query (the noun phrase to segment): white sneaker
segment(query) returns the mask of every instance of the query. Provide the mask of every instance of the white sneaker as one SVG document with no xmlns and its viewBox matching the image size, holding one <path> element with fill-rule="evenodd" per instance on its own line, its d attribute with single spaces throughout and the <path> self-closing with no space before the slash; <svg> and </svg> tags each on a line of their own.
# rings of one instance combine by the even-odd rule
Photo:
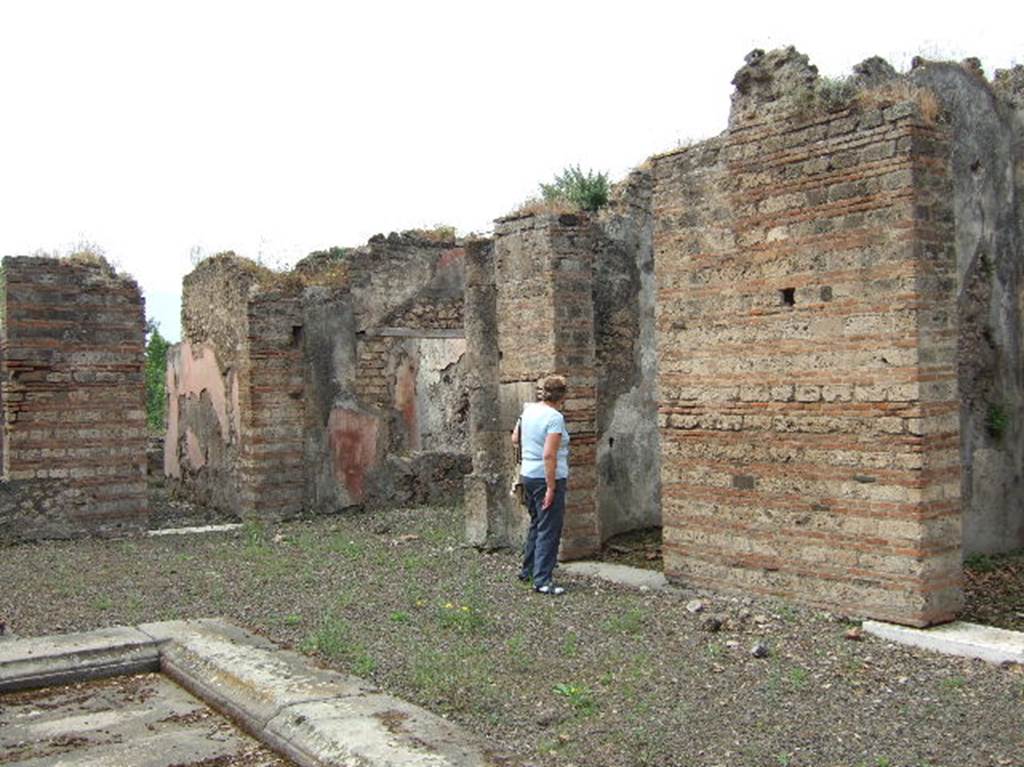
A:
<svg viewBox="0 0 1024 767">
<path fill-rule="evenodd" d="M 546 595 L 559 596 L 565 593 L 565 589 L 563 587 L 552 584 L 546 584 L 546 585 L 534 588 L 535 592 Z"/>
</svg>

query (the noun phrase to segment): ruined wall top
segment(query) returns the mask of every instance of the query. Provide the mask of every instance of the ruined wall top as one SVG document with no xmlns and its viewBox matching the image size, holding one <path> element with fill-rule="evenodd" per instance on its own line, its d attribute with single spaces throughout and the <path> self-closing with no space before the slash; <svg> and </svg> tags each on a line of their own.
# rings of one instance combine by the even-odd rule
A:
<svg viewBox="0 0 1024 767">
<path fill-rule="evenodd" d="M 138 291 L 137 281 L 129 275 L 120 272 L 103 256 L 90 253 L 82 253 L 61 257 L 47 255 L 35 256 L 4 256 L 2 263 L 5 270 L 14 265 L 42 271 L 57 270 L 78 270 L 77 280 L 85 280 L 85 285 L 96 286 L 102 285 L 117 286 Z"/>
<path fill-rule="evenodd" d="M 817 107 L 832 111 L 850 106 L 867 92 L 891 89 L 897 98 L 913 98 L 913 89 L 921 84 L 920 71 L 932 67 L 958 67 L 984 85 L 995 98 L 1012 108 L 1020 109 L 1024 104 L 1024 67 L 1019 65 L 1009 70 L 997 70 L 992 80 L 987 80 L 978 58 L 968 58 L 959 63 L 930 61 L 916 56 L 908 73 L 900 75 L 887 61 L 877 56 L 870 57 L 854 66 L 851 76 L 838 78 L 822 77 L 806 55 L 790 46 L 766 52 L 756 48 L 745 57 L 745 64 L 737 72 L 732 82 L 734 86 L 729 123 L 730 128 L 768 119 L 775 113 Z"/>
<path fill-rule="evenodd" d="M 745 58 L 745 65 L 737 72 L 732 81 L 735 88 L 732 98 L 730 124 L 745 122 L 757 117 L 764 116 L 765 112 L 794 99 L 805 98 L 812 94 L 818 77 L 818 69 L 809 62 L 808 57 L 790 46 L 783 49 L 772 50 L 767 53 L 760 49 L 752 50 Z"/>
</svg>

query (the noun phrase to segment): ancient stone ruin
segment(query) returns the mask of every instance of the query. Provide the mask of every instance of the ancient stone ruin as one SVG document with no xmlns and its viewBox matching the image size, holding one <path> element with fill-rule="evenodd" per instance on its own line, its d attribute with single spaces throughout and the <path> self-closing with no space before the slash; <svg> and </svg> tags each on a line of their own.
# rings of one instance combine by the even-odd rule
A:
<svg viewBox="0 0 1024 767">
<path fill-rule="evenodd" d="M 308 513 L 329 513 L 356 506 L 448 502 L 461 496 L 461 477 L 470 467 L 464 449 L 468 416 L 462 361 L 465 351 L 462 317 L 464 273 L 462 249 L 452 239 L 410 233 L 375 238 L 364 248 L 313 254 L 284 276 L 228 253 L 206 260 L 184 279 L 182 341 L 172 352 L 167 371 L 168 427 L 165 442 L 165 472 L 192 500 L 248 518 L 281 519 Z"/>
<path fill-rule="evenodd" d="M 492 236 L 457 240 L 447 231 L 378 235 L 364 247 L 315 253 L 284 275 L 228 253 L 204 261 L 184 280 L 183 339 L 169 361 L 164 472 L 182 496 L 243 517 L 263 520 L 464 498 L 467 540 L 482 548 L 516 546 L 526 518 L 507 491 L 514 471 L 508 433 L 539 378 L 557 371 L 571 380 L 565 411 L 572 436 L 572 468 L 563 557 L 594 555 L 611 536 L 661 526 L 666 574 L 688 585 L 787 597 L 848 613 L 921 626 L 948 620 L 960 609 L 962 556 L 1024 547 L 1021 212 L 1024 159 L 1024 67 L 997 73 L 990 83 L 973 59 L 959 64 L 920 61 L 902 76 L 880 59 L 867 59 L 845 81 L 822 79 L 804 56 L 792 49 L 751 53 L 736 76 L 730 121 L 721 136 L 652 157 L 613 190 L 611 203 L 598 213 L 536 207 L 498 219 Z M 134 285 L 92 265 L 7 258 L 3 349 L 4 483 L 0 535 L 4 540 L 136 529 L 145 525 L 141 375 L 142 304 Z M 107 408 L 131 415 L 112 425 Z"/>
<path fill-rule="evenodd" d="M 136 282 L 118 274 L 100 258 L 59 259 L 36 257 L 11 257 L 3 259 L 3 298 L 0 310 L 0 419 L 2 426 L 3 481 L 0 485 L 0 543 L 87 534 L 120 535 L 145 530 L 148 522 L 145 467 L 146 433 L 143 380 L 144 304 Z"/>
<path fill-rule="evenodd" d="M 504 439 L 535 378 L 553 371 L 568 373 L 574 387 L 565 408 L 573 440 L 573 474 L 565 544 L 568 557 L 593 553 L 610 534 L 661 519 L 666 574 L 690 585 L 784 596 L 850 613 L 921 625 L 950 620 L 961 606 L 960 565 L 964 553 L 1008 550 L 1024 545 L 1021 410 L 1021 197 L 1022 125 L 1020 68 L 987 83 L 972 60 L 962 64 L 920 62 L 904 77 L 876 58 L 866 61 L 844 82 L 821 80 L 805 57 L 790 49 L 752 53 L 737 74 L 729 127 L 717 138 L 652 157 L 619 186 L 614 204 L 597 216 L 528 214 L 499 220 L 492 240 L 468 245 L 466 321 L 472 361 L 474 474 L 466 481 L 469 539 L 487 545 L 513 543 L 522 519 L 502 487 L 512 468 Z"/>
</svg>

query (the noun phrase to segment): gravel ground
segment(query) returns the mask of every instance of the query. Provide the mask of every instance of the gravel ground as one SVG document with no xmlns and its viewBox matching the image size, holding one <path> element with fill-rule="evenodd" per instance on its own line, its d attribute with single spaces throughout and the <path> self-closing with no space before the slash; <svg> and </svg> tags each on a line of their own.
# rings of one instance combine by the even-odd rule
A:
<svg viewBox="0 0 1024 767">
<path fill-rule="evenodd" d="M 458 721 L 524 764 L 555 767 L 670 766 L 677 765 L 852 767 L 1024 766 L 1024 674 L 1020 667 L 1004 668 L 897 647 L 873 638 L 846 639 L 852 625 L 836 617 L 778 602 L 686 592 L 642 593 L 583 579 L 566 579 L 570 592 L 562 598 L 540 597 L 515 580 L 516 560 L 510 553 L 484 555 L 460 545 L 461 515 L 456 509 L 417 509 L 285 524 L 266 529 L 252 524 L 234 533 L 113 541 L 54 542 L 6 548 L 0 561 L 0 615 L 18 635 L 32 635 L 176 618 L 222 615 L 281 644 L 315 655 L 322 664 L 370 678 L 383 688 Z"/>
<path fill-rule="evenodd" d="M 1024 632 L 1024 549 L 1010 554 L 971 557 L 964 563 L 966 608 L 961 617 L 965 620 Z"/>
</svg>

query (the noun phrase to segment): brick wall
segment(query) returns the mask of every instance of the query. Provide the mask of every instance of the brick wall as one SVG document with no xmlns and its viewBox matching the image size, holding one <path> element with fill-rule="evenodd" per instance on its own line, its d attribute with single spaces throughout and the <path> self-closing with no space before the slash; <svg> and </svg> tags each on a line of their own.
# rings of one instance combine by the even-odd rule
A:
<svg viewBox="0 0 1024 767">
<path fill-rule="evenodd" d="M 789 109 L 775 95 L 765 110 L 734 103 L 733 122 L 725 136 L 654 159 L 654 212 L 665 572 L 694 585 L 780 595 L 852 613 L 921 626 L 953 618 L 959 606 L 960 530 L 955 284 L 947 136 L 911 100 L 837 111 Z"/>
<path fill-rule="evenodd" d="M 359 340 L 357 348 L 357 368 L 355 380 L 355 393 L 362 402 L 383 407 L 389 404 L 392 397 L 391 388 L 392 378 L 389 372 L 393 352 L 399 340 L 394 337 L 372 336 Z"/>
<path fill-rule="evenodd" d="M 144 529 L 148 519 L 145 473 L 147 439 L 144 406 L 144 312 L 142 296 L 133 280 L 118 275 L 103 261 L 22 257 L 4 258 L 3 350 L 0 377 L 4 415 L 3 452 L 4 477 L 8 483 L 0 512 L 0 538 L 9 539 L 90 534 L 109 535 Z M 26 498 L 53 498 L 76 499 L 46 508 Z"/>
</svg>

